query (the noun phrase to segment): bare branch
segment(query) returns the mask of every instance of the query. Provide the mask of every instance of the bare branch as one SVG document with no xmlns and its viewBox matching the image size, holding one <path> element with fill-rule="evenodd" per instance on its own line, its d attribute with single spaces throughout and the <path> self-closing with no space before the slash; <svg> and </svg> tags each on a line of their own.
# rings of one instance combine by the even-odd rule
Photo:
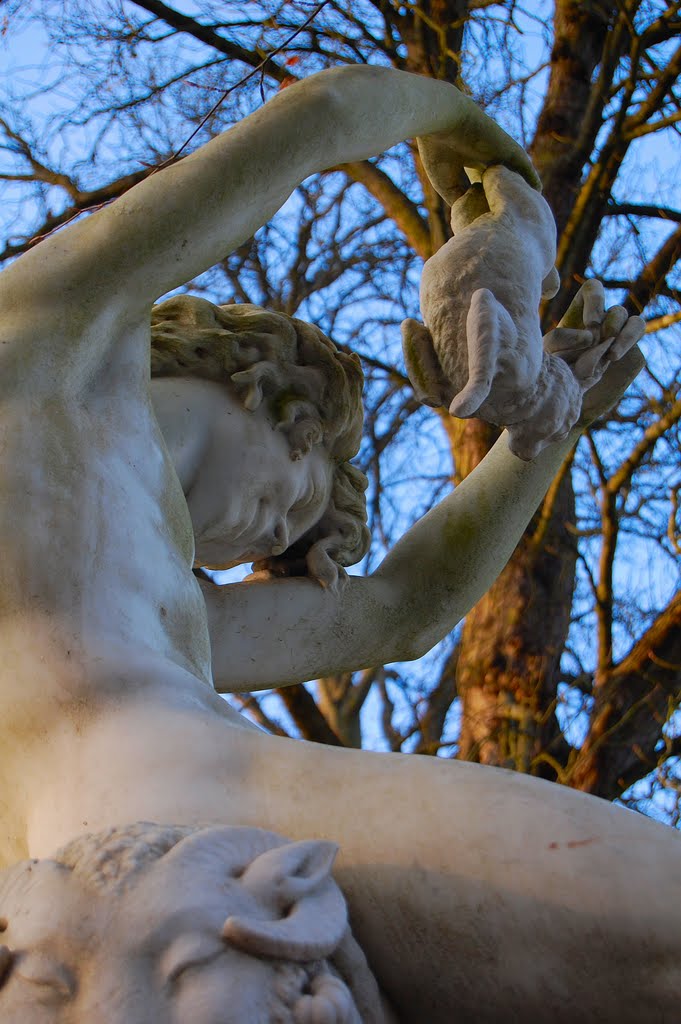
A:
<svg viewBox="0 0 681 1024">
<path fill-rule="evenodd" d="M 432 254 L 429 228 L 419 212 L 417 207 L 380 168 L 368 161 L 359 161 L 341 165 L 336 169 L 344 171 L 351 180 L 361 183 L 382 206 L 387 216 L 393 220 L 417 254 L 425 260 Z"/>
<path fill-rule="evenodd" d="M 681 224 L 668 237 L 655 255 L 642 270 L 637 279 L 632 285 L 623 304 L 628 311 L 640 314 L 665 283 L 668 274 L 681 257 Z"/>
<path fill-rule="evenodd" d="M 173 28 L 191 36 L 220 52 L 253 68 L 260 66 L 267 55 L 263 50 L 249 50 L 200 23 L 196 19 L 182 13 L 164 3 L 163 0 L 130 0 L 138 7 L 147 11 Z M 270 57 L 263 69 L 263 74 L 281 83 L 295 77 L 289 68 L 278 64 Z"/>
<path fill-rule="evenodd" d="M 681 311 L 676 312 L 655 317 L 647 321 L 646 326 L 646 333 L 653 333 L 673 325 L 677 323 L 681 322 Z"/>
<path fill-rule="evenodd" d="M 667 412 L 654 421 L 645 432 L 642 438 L 607 481 L 606 488 L 607 493 L 613 497 L 629 484 L 634 473 L 651 453 L 660 438 L 681 419 L 681 399 L 677 399 L 670 407 Z"/>
<path fill-rule="evenodd" d="M 629 215 L 662 219 L 666 221 L 681 222 L 681 211 L 675 209 L 670 207 L 647 204 L 611 201 L 604 212 L 604 216 L 629 216 Z"/>
<path fill-rule="evenodd" d="M 302 683 L 290 686 L 278 688 L 277 693 L 291 715 L 303 738 L 333 746 L 343 746 L 342 742 L 331 728 L 319 709 L 313 697 Z"/>
</svg>

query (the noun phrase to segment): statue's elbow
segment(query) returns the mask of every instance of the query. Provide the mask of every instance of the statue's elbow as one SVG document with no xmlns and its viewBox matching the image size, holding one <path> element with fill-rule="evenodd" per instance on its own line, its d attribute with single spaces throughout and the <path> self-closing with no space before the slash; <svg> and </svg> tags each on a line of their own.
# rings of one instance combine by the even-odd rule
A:
<svg viewBox="0 0 681 1024">
<path fill-rule="evenodd" d="M 396 655 L 392 660 L 402 662 L 416 661 L 428 654 L 442 637 L 433 634 L 431 629 L 420 628 L 408 622 L 403 625 L 395 638 L 394 647 Z"/>
</svg>

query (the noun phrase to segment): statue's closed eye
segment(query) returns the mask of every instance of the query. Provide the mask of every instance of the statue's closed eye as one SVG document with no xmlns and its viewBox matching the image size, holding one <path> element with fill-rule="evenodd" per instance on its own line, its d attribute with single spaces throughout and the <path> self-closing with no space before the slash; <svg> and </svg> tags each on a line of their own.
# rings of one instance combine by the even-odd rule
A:
<svg viewBox="0 0 681 1024">
<path fill-rule="evenodd" d="M 13 974 L 18 978 L 38 988 L 43 990 L 42 995 L 47 998 L 51 997 L 65 999 L 70 998 L 76 990 L 76 983 L 74 975 L 66 966 L 41 953 L 21 954 L 17 959 Z"/>
</svg>

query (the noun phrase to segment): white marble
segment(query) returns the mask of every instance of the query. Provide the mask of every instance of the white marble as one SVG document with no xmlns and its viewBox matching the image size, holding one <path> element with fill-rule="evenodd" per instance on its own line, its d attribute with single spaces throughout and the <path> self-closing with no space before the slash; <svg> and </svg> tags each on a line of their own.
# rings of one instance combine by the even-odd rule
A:
<svg viewBox="0 0 681 1024">
<path fill-rule="evenodd" d="M 149 383 L 149 316 L 155 298 L 200 272 L 245 240 L 315 170 L 372 155 L 403 138 L 418 135 L 433 184 L 450 195 L 466 168 L 504 163 L 537 183 L 524 152 L 451 86 L 380 68 L 347 67 L 295 84 L 225 135 L 130 191 L 113 205 L 43 241 L 0 275 L 0 650 L 0 862 L 7 866 L 35 857 L 41 863 L 9 869 L 0 893 L 7 942 L 0 955 L 0 1018 L 8 1020 L 17 974 L 33 971 L 20 1024 L 91 1024 L 91 992 L 119 992 L 121 997 L 98 996 L 96 1019 L 107 1024 L 156 1024 L 158 989 L 134 953 L 144 922 L 126 929 L 122 904 L 101 911 L 54 862 L 55 850 L 81 836 L 144 820 L 172 828 L 213 825 L 267 830 L 295 841 L 324 840 L 340 846 L 334 874 L 348 905 L 352 927 L 384 995 L 402 1022 L 605 1020 L 675 1019 L 678 1001 L 681 876 L 675 834 L 600 802 L 525 777 L 443 760 L 334 749 L 267 736 L 246 723 L 214 691 L 269 686 L 418 655 L 431 648 L 481 596 L 505 563 L 579 431 L 525 463 L 510 453 L 506 434 L 471 476 L 408 533 L 369 578 L 345 578 L 343 571 L 367 542 L 361 521 L 362 479 L 349 465 L 361 427 L 356 368 L 310 327 L 259 311 L 232 314 L 197 299 L 160 307 L 154 317 L 153 384 Z M 586 395 L 581 421 L 606 412 L 643 364 L 633 348 Z M 202 590 L 192 572 L 196 552 L 199 562 L 219 566 L 256 557 L 258 570 L 250 583 Z M 191 867 L 198 907 L 208 906 L 221 929 L 233 889 L 216 896 L 210 858 Z M 114 935 L 118 944 L 88 989 L 70 978 L 83 941 L 94 958 Z M 225 1024 L 230 1010 L 212 1007 L 200 981 L 176 1019 Z M 350 1000 L 330 981 L 323 996 L 295 1019 L 330 1021 L 337 996 L 353 1019 Z M 162 925 L 180 970 L 192 923 L 176 914 Z M 46 983 L 40 943 L 48 933 L 69 947 Z M 271 955 L 258 953 L 248 968 L 249 983 L 272 975 Z M 572 331 L 587 328 L 583 295 L 570 312 Z M 139 908 L 160 909 L 139 878 Z"/>
<path fill-rule="evenodd" d="M 622 357 L 642 336 L 646 327 L 642 317 L 628 317 L 623 307 L 612 307 L 606 321 L 603 290 L 596 282 L 587 282 L 579 299 L 584 313 L 581 329 L 560 324 L 543 342 L 539 322 L 539 300 L 555 296 L 560 283 L 554 264 L 556 253 L 556 228 L 550 208 L 542 196 L 517 173 L 502 165 L 491 166 L 451 207 L 452 238 L 425 263 L 421 285 L 421 307 L 425 326 L 411 319 L 403 323 L 403 347 L 409 375 L 419 399 L 433 406 L 447 405 L 451 414 L 463 418 L 475 417 L 509 429 L 509 448 L 522 459 L 533 459 L 547 444 L 564 439 L 580 417 L 583 395 L 600 380 L 609 363 Z"/>
<path fill-rule="evenodd" d="M 0 882 L 0 894 L 6 919 L 0 950 L 3 1024 L 37 1024 L 47 1019 L 130 1024 L 325 1024 L 386 1024 L 390 1020 L 364 956 L 350 934 L 344 897 L 329 873 L 337 848 L 327 841 L 287 842 L 267 831 L 246 828 L 168 828 L 143 823 L 79 838 L 49 859 L 18 863 Z"/>
</svg>

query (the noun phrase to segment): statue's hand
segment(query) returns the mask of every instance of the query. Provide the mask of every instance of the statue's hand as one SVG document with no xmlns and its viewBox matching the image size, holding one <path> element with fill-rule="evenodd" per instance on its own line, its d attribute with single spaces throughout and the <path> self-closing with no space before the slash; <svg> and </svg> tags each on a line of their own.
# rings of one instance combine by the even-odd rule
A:
<svg viewBox="0 0 681 1024">
<path fill-rule="evenodd" d="M 634 344 L 621 358 L 608 364 L 606 369 L 598 383 L 587 391 L 584 397 L 579 423 L 583 427 L 588 426 L 615 407 L 628 387 L 646 364 L 638 345 Z"/>
<path fill-rule="evenodd" d="M 482 173 L 489 165 L 502 164 L 521 175 L 535 189 L 541 192 L 541 183 L 529 157 L 522 147 L 471 101 L 470 106 L 466 105 L 466 111 L 455 131 L 444 131 L 417 138 L 419 151 L 425 171 L 435 190 L 450 206 L 470 188 L 471 180 L 463 168 L 470 168 Z"/>
<path fill-rule="evenodd" d="M 580 422 L 583 426 L 592 422 L 613 407 L 644 365 L 644 360 L 636 344 L 645 333 L 645 321 L 639 316 L 629 316 L 623 306 L 614 306 L 606 311 L 603 285 L 593 278 L 582 285 L 558 326 L 544 337 L 544 349 L 566 361 L 585 393 Z"/>
</svg>

